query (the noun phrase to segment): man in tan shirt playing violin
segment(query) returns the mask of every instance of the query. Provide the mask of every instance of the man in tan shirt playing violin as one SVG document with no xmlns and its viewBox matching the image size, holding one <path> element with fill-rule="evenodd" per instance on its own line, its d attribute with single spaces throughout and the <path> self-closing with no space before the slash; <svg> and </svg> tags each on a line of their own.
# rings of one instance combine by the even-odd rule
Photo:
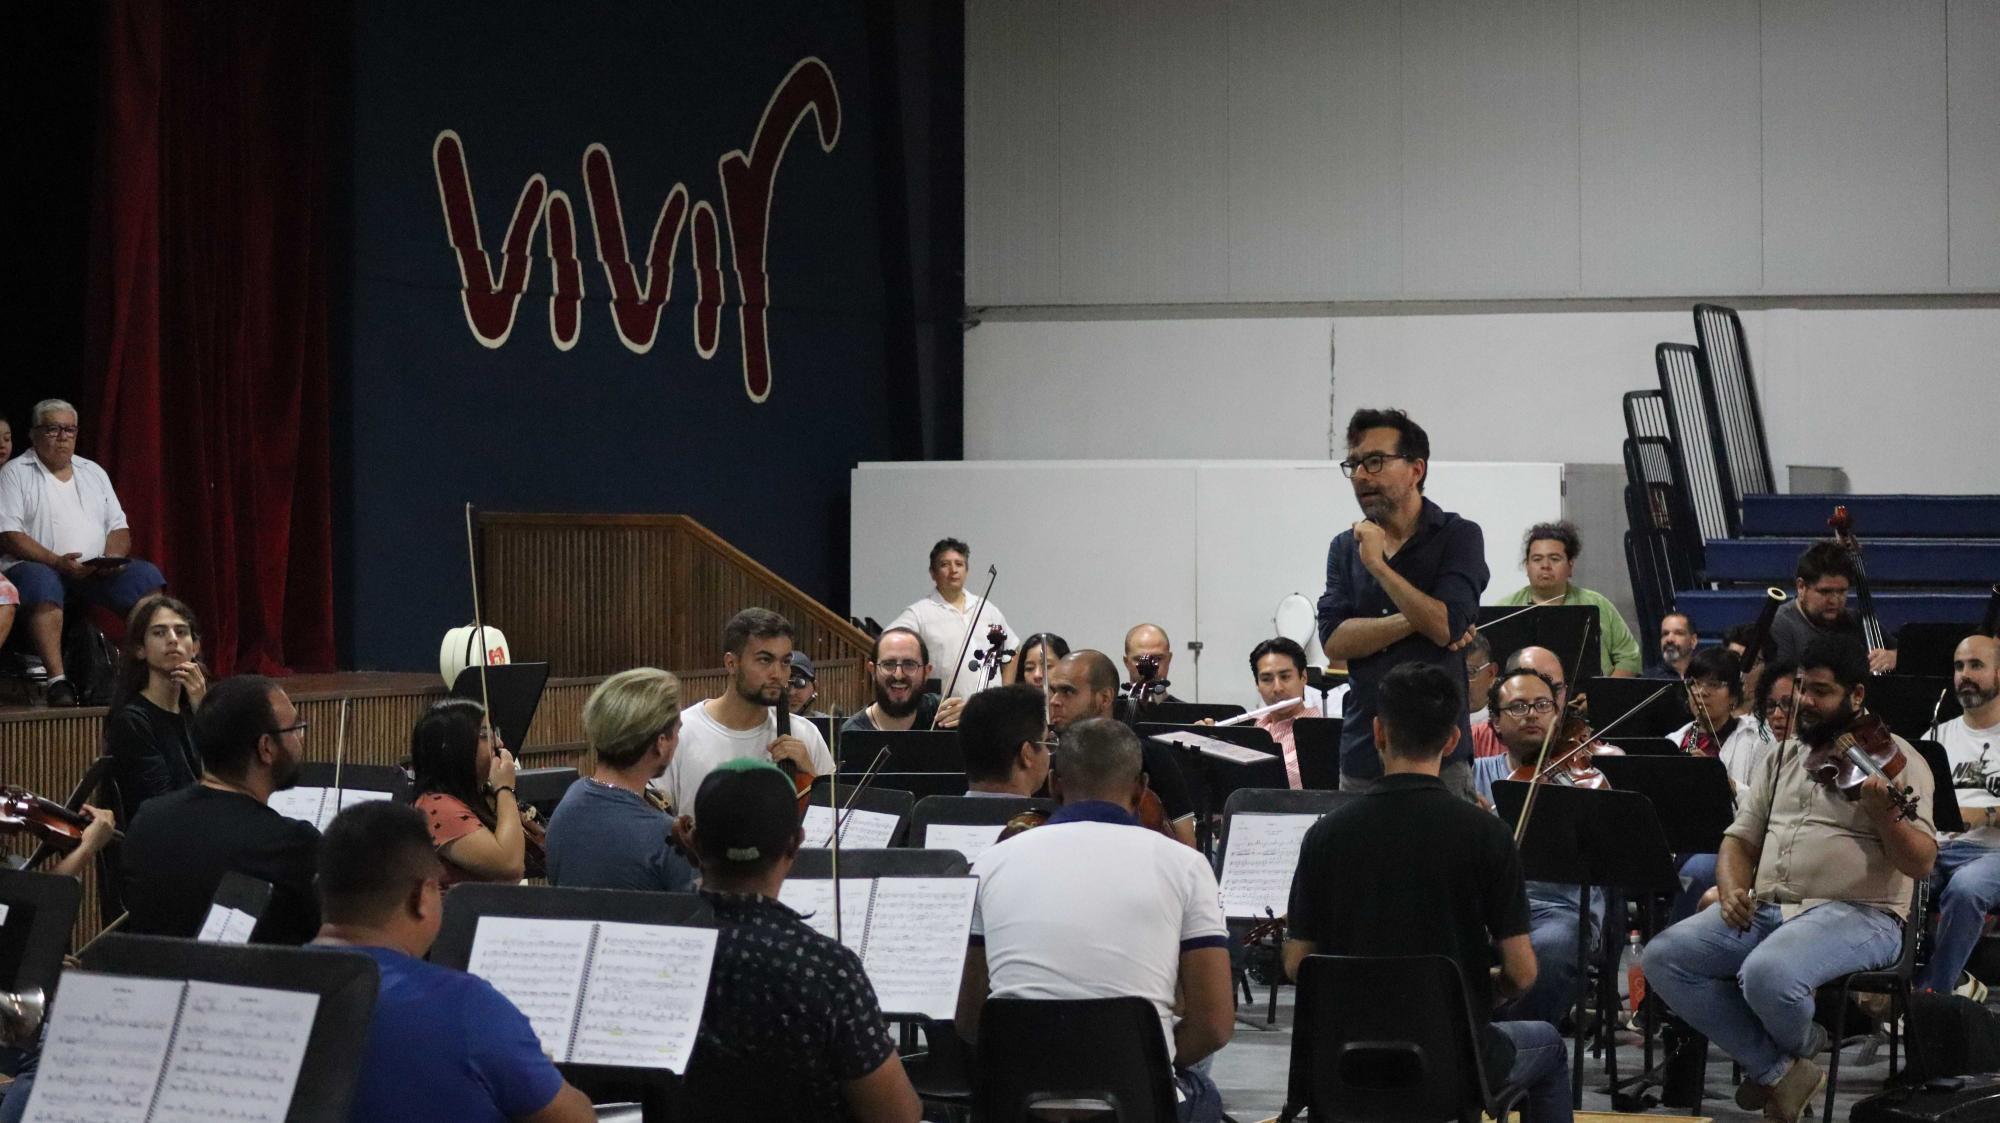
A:
<svg viewBox="0 0 2000 1123">
<path fill-rule="evenodd" d="M 1937 851 L 1932 815 L 1933 777 L 1908 744 L 1891 735 L 1889 742 L 1909 765 L 1891 780 L 1866 778 L 1848 794 L 1813 779 L 1806 757 L 1848 733 L 1866 694 L 1867 654 L 1852 640 L 1830 637 L 1809 644 L 1799 662 L 1796 723 L 1801 740 L 1775 746 L 1759 764 L 1718 853 L 1718 903 L 1662 932 L 1645 951 L 1645 976 L 1677 1014 L 1739 1061 L 1746 1077 L 1736 1093 L 1739 1105 L 1785 1123 L 1797 1120 L 1825 1075 L 1812 1059 L 1826 1045 L 1826 1032 L 1812 1020 L 1817 986 L 1855 971 L 1884 968 L 1899 957 L 1915 878 L 1929 876 Z"/>
</svg>

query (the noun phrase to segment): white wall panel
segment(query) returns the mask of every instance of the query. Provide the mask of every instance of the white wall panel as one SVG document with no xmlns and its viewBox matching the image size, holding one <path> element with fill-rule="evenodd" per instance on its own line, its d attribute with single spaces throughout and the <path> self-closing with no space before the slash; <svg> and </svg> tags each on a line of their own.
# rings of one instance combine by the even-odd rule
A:
<svg viewBox="0 0 2000 1123">
<path fill-rule="evenodd" d="M 1949 112 L 1950 277 L 1953 287 L 1991 290 L 2000 289 L 2000 3 L 1993 0 L 1952 0 L 1948 10 L 1949 58 L 1948 68 Z"/>
<path fill-rule="evenodd" d="M 1206 0 L 1126 0 L 1061 6 L 1059 64 L 1063 299 L 1076 302 L 1189 301 L 1221 299 L 1228 295 L 1227 10 Z"/>
<path fill-rule="evenodd" d="M 1767 288 L 1796 293 L 1937 291 L 1947 287 L 1945 40 L 1945 0 L 1767 0 L 1764 5 L 1765 203 L 1765 263 Z"/>
<path fill-rule="evenodd" d="M 1009 304 L 1051 302 L 1060 294 L 1060 175 L 1057 139 L 1060 134 L 1056 59 L 1058 44 L 1055 0 L 1010 0 L 1006 3 L 968 3 L 966 9 L 966 293 L 969 304 Z"/>
<path fill-rule="evenodd" d="M 1516 0 L 1502 5 L 1481 0 L 1411 0 L 1403 5 L 1404 200 L 1403 228 L 1406 295 L 1473 295 L 1562 296 L 1579 292 L 1577 0 Z"/>
<path fill-rule="evenodd" d="M 1582 168 L 1581 201 L 1582 291 L 1596 296 L 1654 293 L 1755 292 L 1762 288 L 1762 228 L 1759 4 L 1755 0 L 1594 0 L 1581 6 Z"/>
</svg>

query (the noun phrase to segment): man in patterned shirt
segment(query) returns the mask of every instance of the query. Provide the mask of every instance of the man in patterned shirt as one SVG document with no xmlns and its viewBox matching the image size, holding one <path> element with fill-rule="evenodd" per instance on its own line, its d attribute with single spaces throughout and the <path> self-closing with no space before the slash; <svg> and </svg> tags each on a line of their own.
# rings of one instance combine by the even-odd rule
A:
<svg viewBox="0 0 2000 1123">
<path fill-rule="evenodd" d="M 704 779 L 695 796 L 692 840 L 702 867 L 704 894 L 721 927 L 701 1025 L 684 1083 L 686 1119 L 767 1119 L 918 1123 L 922 1108 L 901 1063 L 860 959 L 848 948 L 816 932 L 777 897 L 803 840 L 793 783 L 769 761 L 746 757 L 720 764 Z"/>
</svg>

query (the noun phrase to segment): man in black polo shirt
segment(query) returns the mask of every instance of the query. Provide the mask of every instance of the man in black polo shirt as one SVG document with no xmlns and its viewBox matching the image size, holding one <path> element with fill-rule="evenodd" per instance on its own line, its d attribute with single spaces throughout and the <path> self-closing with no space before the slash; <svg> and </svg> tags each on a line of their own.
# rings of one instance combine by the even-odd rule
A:
<svg viewBox="0 0 2000 1123">
<path fill-rule="evenodd" d="M 1370 737 L 1377 686 L 1391 668 L 1413 660 L 1437 667 L 1461 684 L 1466 674 L 1461 649 L 1470 641 L 1480 596 L 1489 580 L 1480 527 L 1422 497 L 1430 452 L 1427 433 L 1401 410 L 1363 410 L 1355 412 L 1347 429 L 1348 456 L 1339 466 L 1350 479 L 1364 518 L 1332 540 L 1328 555 L 1326 588 L 1317 605 L 1318 631 L 1328 658 L 1348 663 L 1350 689 L 1345 705 L 1340 767 L 1342 790 L 1367 791 L 1383 771 Z M 1472 733 L 1462 713 L 1455 748 L 1449 751 L 1441 777 L 1449 790 L 1474 802 L 1471 779 Z"/>
<path fill-rule="evenodd" d="M 1563 1040 L 1548 1022 L 1484 1022 L 1496 998 L 1514 999 L 1530 989 L 1538 972 L 1529 936 L 1529 913 L 1518 853 L 1503 822 L 1452 795 L 1438 779 L 1440 764 L 1458 746 L 1464 710 L 1460 680 L 1433 666 L 1407 663 L 1388 672 L 1377 685 L 1372 735 L 1384 774 L 1367 797 L 1327 815 L 1307 831 L 1290 895 L 1284 963 L 1294 979 L 1305 956 L 1317 953 L 1368 956 L 1443 955 L 1459 964 L 1480 1027 L 1488 1076 L 1521 1083 L 1530 1090 L 1521 1117 L 1527 1123 L 1573 1119 Z"/>
</svg>

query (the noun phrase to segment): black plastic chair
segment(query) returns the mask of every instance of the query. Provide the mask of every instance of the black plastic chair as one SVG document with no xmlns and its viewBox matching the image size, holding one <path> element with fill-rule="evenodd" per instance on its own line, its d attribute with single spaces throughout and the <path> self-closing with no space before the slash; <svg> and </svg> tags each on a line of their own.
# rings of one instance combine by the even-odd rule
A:
<svg viewBox="0 0 2000 1123">
<path fill-rule="evenodd" d="M 1824 984 L 1821 991 L 1834 991 L 1838 997 L 1830 1008 L 1836 1028 L 1846 1016 L 1849 996 L 1857 993 L 1889 995 L 1891 1003 L 1889 1023 L 1889 1082 L 1894 1083 L 1899 1067 L 1899 1052 L 1903 1020 L 1908 1016 L 1920 933 L 1924 927 L 1928 893 L 1928 879 L 1915 878 L 1909 918 L 1904 926 L 1901 953 L 1894 964 L 1879 970 L 1856 972 Z M 1833 1034 L 1827 1076 L 1823 1123 L 1832 1123 L 1841 1053 L 1844 1042 L 1837 1027 Z"/>
<path fill-rule="evenodd" d="M 1151 1002 L 1138 996 L 1072 1000 L 990 999 L 981 1014 L 974 1116 L 985 1123 L 1029 1123 L 1034 1111 L 1073 1108 L 1111 1112 L 1118 1123 L 1173 1123 L 1177 1119 L 1174 1080 L 1158 1013 Z"/>
<path fill-rule="evenodd" d="M 1504 1123 L 1526 1090 L 1486 1071 L 1465 983 L 1456 963 L 1444 956 L 1364 957 L 1312 955 L 1301 964 L 1286 1108 L 1280 1119 L 1292 1119 L 1302 1107 L 1314 1123 L 1434 1123 L 1445 1118 L 1477 1123 L 1482 1111 Z"/>
</svg>

